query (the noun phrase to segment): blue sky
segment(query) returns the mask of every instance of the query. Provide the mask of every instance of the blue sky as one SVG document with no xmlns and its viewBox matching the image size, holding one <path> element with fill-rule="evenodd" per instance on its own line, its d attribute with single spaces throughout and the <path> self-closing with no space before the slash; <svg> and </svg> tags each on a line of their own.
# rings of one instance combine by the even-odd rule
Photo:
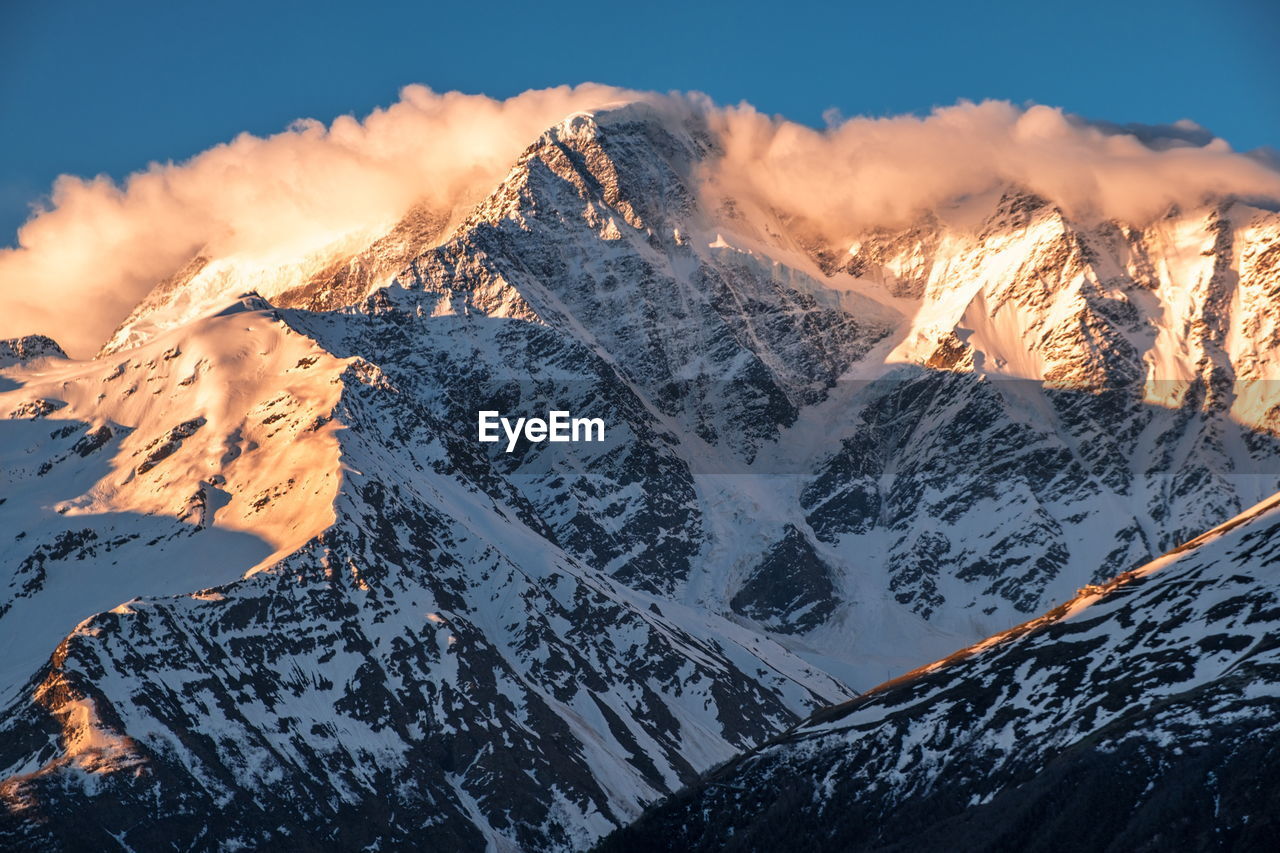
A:
<svg viewBox="0 0 1280 853">
<path fill-rule="evenodd" d="M 1053 104 L 1092 118 L 1158 124 L 1191 117 L 1242 149 L 1280 145 L 1280 4 L 1267 0 L 1066 3 L 1012 2 L 819 3 L 805 2 L 710 4 L 647 2 L 406 3 L 136 2 L 58 2 L 6 2 L 0 14 L 0 244 L 13 244 L 17 227 L 58 173 L 126 175 L 154 160 L 182 160 L 241 131 L 271 134 L 298 117 L 331 118 L 391 103 L 407 82 L 505 97 L 528 88 L 591 80 L 642 89 L 704 91 L 720 102 L 750 101 L 762 110 L 817 125 L 829 107 L 848 115 L 918 112 L 961 99 L 999 98 Z"/>
</svg>

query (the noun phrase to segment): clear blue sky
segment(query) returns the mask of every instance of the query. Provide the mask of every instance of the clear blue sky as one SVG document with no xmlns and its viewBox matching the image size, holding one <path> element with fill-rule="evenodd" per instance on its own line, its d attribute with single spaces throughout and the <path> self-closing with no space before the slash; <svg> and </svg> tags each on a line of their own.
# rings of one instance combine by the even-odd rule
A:
<svg viewBox="0 0 1280 853">
<path fill-rule="evenodd" d="M 241 131 L 270 134 L 299 117 L 331 118 L 391 103 L 407 82 L 505 97 L 528 88 L 589 80 L 644 89 L 701 89 L 721 102 L 752 101 L 758 108 L 816 125 L 831 106 L 848 115 L 917 112 L 961 99 L 1001 98 L 1058 105 L 1091 118 L 1157 123 L 1192 117 L 1242 149 L 1280 145 L 1280 8 L 1276 0 L 1138 0 L 1111 2 L 936 2 L 816 3 L 799 0 L 768 3 L 576 2 L 308 3 L 226 0 L 208 3 L 59 0 L 0 0 L 0 245 L 11 244 L 32 200 L 46 192 L 57 173 L 126 175 L 154 160 L 182 160 Z"/>
</svg>

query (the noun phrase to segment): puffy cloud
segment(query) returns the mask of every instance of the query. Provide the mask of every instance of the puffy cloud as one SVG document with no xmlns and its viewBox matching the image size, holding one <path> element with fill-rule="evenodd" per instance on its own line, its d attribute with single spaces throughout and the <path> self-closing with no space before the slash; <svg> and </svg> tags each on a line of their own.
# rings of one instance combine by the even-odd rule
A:
<svg viewBox="0 0 1280 853">
<path fill-rule="evenodd" d="M 1139 221 L 1162 214 L 1171 204 L 1192 205 L 1209 195 L 1280 196 L 1280 172 L 1262 159 L 1243 155 L 1188 121 L 1154 129 L 1089 123 L 1047 106 L 1020 108 L 1005 102 L 963 103 L 921 117 L 851 118 L 819 130 L 761 114 L 748 105 L 720 108 L 701 96 L 655 95 L 590 84 L 527 92 L 506 100 L 408 86 L 397 103 L 362 120 L 342 116 L 327 127 L 309 119 L 267 139 L 244 135 L 179 164 L 155 164 L 118 185 L 108 179 L 58 178 L 49 205 L 20 229 L 18 249 L 0 250 L 0 338 L 35 332 L 52 334 L 74 355 L 89 356 L 155 283 L 181 267 L 194 253 L 303 253 L 365 229 L 389 226 L 417 202 L 442 211 L 462 212 L 500 182 L 521 151 L 541 132 L 570 113 L 642 98 L 677 115 L 697 114 L 721 139 L 724 155 L 706 173 L 716 187 L 796 217 L 836 241 L 868 227 L 903 222 L 919 211 L 1011 182 L 1048 197 L 1077 214 Z"/>
<path fill-rule="evenodd" d="M 1007 102 L 989 101 L 938 108 L 926 116 L 827 118 L 831 126 L 821 131 L 761 114 L 748 105 L 717 110 L 712 118 L 726 147 L 723 160 L 711 174 L 726 190 L 800 219 L 833 240 L 848 238 L 867 228 L 901 223 L 920 212 L 1009 185 L 1019 186 L 1054 201 L 1076 217 L 1118 219 L 1139 225 L 1170 210 L 1171 205 L 1194 206 L 1209 198 L 1230 195 L 1253 199 L 1280 199 L 1280 173 L 1262 158 L 1237 153 L 1224 141 L 1186 119 L 1169 126 L 1114 125 L 1089 122 L 1047 106 L 1018 107 Z"/>
</svg>

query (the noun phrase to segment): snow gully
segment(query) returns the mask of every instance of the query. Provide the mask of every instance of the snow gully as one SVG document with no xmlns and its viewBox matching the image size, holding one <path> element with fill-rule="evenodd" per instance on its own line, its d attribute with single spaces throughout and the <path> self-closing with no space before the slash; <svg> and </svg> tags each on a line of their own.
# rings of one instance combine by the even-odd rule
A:
<svg viewBox="0 0 1280 853">
<path fill-rule="evenodd" d="M 603 418 L 574 418 L 566 410 L 550 410 L 547 418 L 517 418 L 513 421 L 500 415 L 497 410 L 482 410 L 477 413 L 478 440 L 483 443 L 494 443 L 500 440 L 499 425 L 507 440 L 506 453 L 512 453 L 521 435 L 531 443 L 546 441 L 556 443 L 588 441 L 604 441 L 605 427 Z"/>
</svg>

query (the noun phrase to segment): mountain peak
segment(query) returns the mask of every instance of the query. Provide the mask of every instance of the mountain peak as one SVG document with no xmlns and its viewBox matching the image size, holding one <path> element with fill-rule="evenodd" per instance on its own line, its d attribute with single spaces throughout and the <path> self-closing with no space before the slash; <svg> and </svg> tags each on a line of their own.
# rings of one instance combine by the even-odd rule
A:
<svg viewBox="0 0 1280 853">
<path fill-rule="evenodd" d="M 66 354 L 58 343 L 50 337 L 39 334 L 33 334 L 0 341 L 0 367 L 22 364 L 41 358 L 67 358 Z"/>
</svg>

